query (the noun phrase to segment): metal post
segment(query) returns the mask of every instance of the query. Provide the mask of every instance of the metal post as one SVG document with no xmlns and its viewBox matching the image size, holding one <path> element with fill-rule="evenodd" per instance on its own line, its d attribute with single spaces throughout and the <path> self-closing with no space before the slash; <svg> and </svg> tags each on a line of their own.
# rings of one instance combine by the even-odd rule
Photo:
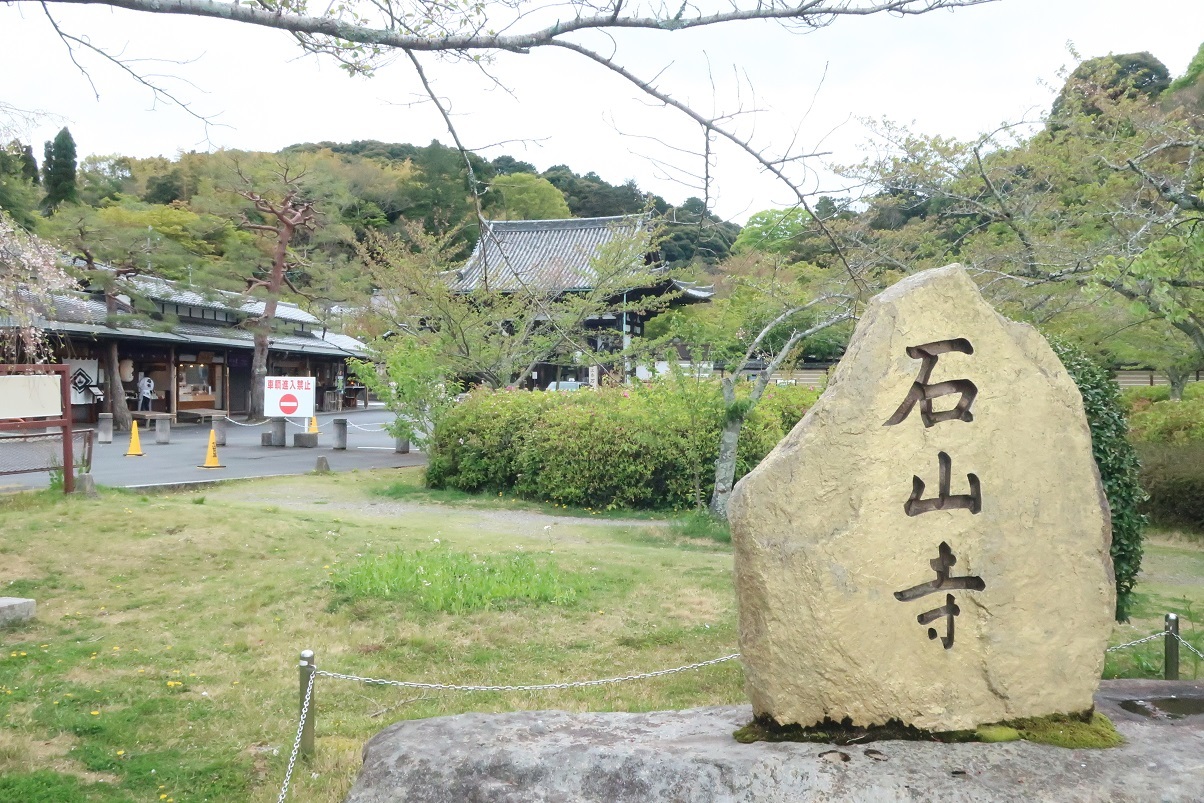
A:
<svg viewBox="0 0 1204 803">
<path fill-rule="evenodd" d="M 348 426 L 348 420 L 345 418 L 333 418 L 334 432 L 334 450 L 347 450 Z"/>
<path fill-rule="evenodd" d="M 226 419 L 224 415 L 215 415 L 212 420 L 212 428 L 215 434 L 215 441 L 217 446 L 226 446 L 226 434 L 227 432 Z"/>
<path fill-rule="evenodd" d="M 300 654 L 299 672 L 300 678 L 300 709 L 303 719 L 300 747 L 300 756 L 309 757 L 314 754 L 314 722 L 316 713 L 315 702 L 315 691 L 310 688 L 310 680 L 316 669 L 314 654 L 313 650 L 303 650 Z M 306 707 L 306 689 L 310 689 L 308 707 Z"/>
<path fill-rule="evenodd" d="M 1166 680 L 1179 680 L 1179 619 L 1176 613 L 1166 613 L 1165 618 L 1164 657 L 1164 672 Z"/>
<path fill-rule="evenodd" d="M 73 436 L 70 377 L 67 366 L 56 366 L 55 372 L 60 376 L 61 406 L 63 419 L 62 426 L 62 433 L 64 454 L 63 459 L 64 493 L 70 494 L 75 491 L 73 441 Z"/>
</svg>

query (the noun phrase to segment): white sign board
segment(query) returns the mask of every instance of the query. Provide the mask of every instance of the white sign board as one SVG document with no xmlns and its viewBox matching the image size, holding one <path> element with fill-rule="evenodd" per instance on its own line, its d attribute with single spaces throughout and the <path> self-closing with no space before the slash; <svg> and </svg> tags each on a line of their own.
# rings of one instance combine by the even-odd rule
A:
<svg viewBox="0 0 1204 803">
<path fill-rule="evenodd" d="M 95 388 L 99 394 L 99 369 L 98 360 L 92 359 L 79 359 L 77 360 L 65 360 L 64 363 L 70 367 L 69 380 L 71 389 L 70 396 L 71 404 L 75 405 L 92 404 L 96 399 L 96 394 L 90 389 Z"/>
<path fill-rule="evenodd" d="M 9 419 L 41 417 L 58 418 L 62 416 L 62 394 L 59 374 L 39 374 L 35 375 L 10 375 L 0 377 L 0 420 Z"/>
<path fill-rule="evenodd" d="M 314 377 L 270 377 L 265 377 L 264 414 L 268 417 L 312 417 L 315 413 L 315 393 L 316 381 Z"/>
</svg>

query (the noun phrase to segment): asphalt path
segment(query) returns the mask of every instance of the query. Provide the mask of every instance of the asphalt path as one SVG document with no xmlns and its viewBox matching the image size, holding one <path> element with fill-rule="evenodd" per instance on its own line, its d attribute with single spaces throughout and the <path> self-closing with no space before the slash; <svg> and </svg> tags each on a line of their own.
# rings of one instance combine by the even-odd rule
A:
<svg viewBox="0 0 1204 803">
<path fill-rule="evenodd" d="M 91 472 L 97 485 L 115 487 L 140 488 L 195 484 L 231 479 L 301 474 L 313 471 L 319 456 L 325 456 L 333 471 L 424 465 L 426 456 L 416 452 L 396 454 L 394 439 L 382 429 L 394 416 L 379 406 L 362 410 L 318 415 L 319 435 L 317 448 L 292 447 L 293 433 L 305 432 L 304 421 L 292 418 L 286 426 L 288 447 L 262 447 L 260 434 L 270 430 L 270 425 L 244 426 L 226 421 L 226 446 L 218 447 L 218 459 L 224 468 L 208 469 L 199 468 L 205 461 L 210 430 L 209 424 L 172 424 L 169 444 L 157 444 L 153 425 L 140 429 L 142 457 L 125 456 L 130 442 L 129 433 L 115 433 L 112 444 L 95 444 Z M 47 471 L 28 474 L 0 476 L 0 491 L 45 488 L 50 483 Z M 348 450 L 334 451 L 333 418 L 346 417 L 348 422 Z"/>
</svg>

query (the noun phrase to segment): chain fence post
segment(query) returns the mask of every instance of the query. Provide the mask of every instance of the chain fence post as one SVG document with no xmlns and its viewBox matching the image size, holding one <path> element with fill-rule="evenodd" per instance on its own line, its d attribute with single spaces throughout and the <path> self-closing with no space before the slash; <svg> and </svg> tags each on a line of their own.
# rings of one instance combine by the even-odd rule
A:
<svg viewBox="0 0 1204 803">
<path fill-rule="evenodd" d="M 1176 613 L 1167 613 L 1165 617 L 1164 638 L 1164 675 L 1166 680 L 1179 680 L 1179 619 Z"/>
<path fill-rule="evenodd" d="M 300 708 L 302 720 L 300 747 L 300 755 L 307 758 L 312 756 L 314 752 L 314 723 L 316 712 L 314 697 L 316 692 L 310 687 L 311 679 L 316 669 L 314 651 L 306 649 L 300 653 L 299 674 Z M 308 706 L 305 704 L 308 690 Z"/>
</svg>

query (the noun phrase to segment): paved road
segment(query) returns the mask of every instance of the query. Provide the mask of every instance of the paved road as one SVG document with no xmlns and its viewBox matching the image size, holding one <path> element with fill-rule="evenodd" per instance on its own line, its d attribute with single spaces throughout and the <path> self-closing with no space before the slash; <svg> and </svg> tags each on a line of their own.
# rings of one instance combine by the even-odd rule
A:
<svg viewBox="0 0 1204 803">
<path fill-rule="evenodd" d="M 284 449 L 260 446 L 260 433 L 270 429 L 267 425 L 248 427 L 227 423 L 227 446 L 217 448 L 222 469 L 200 469 L 206 455 L 209 433 L 209 425 L 189 424 L 172 425 L 170 444 L 156 444 L 154 428 L 140 429 L 143 457 L 125 457 L 129 442 L 129 433 L 115 433 L 113 444 L 95 444 L 92 473 L 98 485 L 133 488 L 202 482 L 227 479 L 299 474 L 312 471 L 319 456 L 325 456 L 334 471 L 423 465 L 426 457 L 419 453 L 395 454 L 393 438 L 379 430 L 394 417 L 382 408 L 319 415 L 319 448 L 292 448 L 292 434 L 305 431 L 291 422 L 287 428 L 289 446 Z M 0 476 L 0 490 L 48 487 L 49 474 L 40 473 Z M 332 418 L 346 417 L 349 422 L 347 451 L 334 451 Z"/>
</svg>

